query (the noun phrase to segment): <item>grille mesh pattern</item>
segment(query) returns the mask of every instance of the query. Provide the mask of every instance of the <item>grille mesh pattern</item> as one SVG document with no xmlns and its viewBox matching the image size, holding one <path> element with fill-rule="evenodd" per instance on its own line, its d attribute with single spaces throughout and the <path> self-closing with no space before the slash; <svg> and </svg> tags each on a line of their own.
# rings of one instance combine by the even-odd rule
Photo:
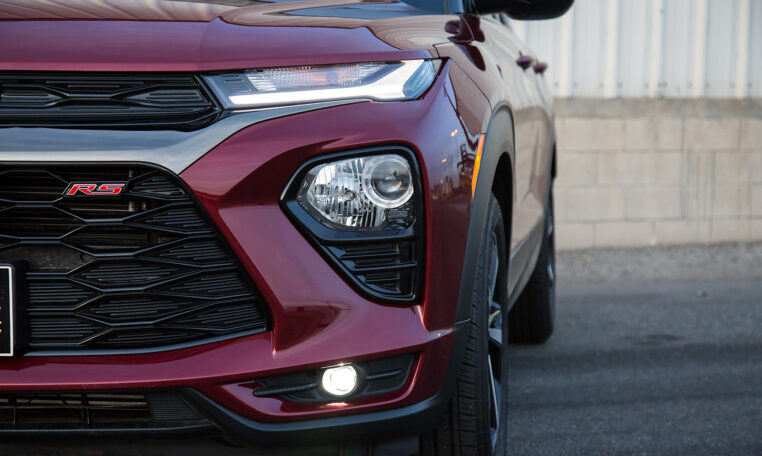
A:
<svg viewBox="0 0 762 456">
<path fill-rule="evenodd" d="M 373 291 L 393 296 L 410 296 L 414 294 L 416 286 L 416 269 L 419 265 L 416 256 L 416 250 L 414 241 L 400 241 L 394 242 L 369 243 L 337 246 L 330 246 L 329 250 L 351 274 Z"/>
<path fill-rule="evenodd" d="M 58 165 L 46 167 L 0 165 L 0 262 L 26 261 L 29 267 L 26 277 L 29 302 L 26 311 L 28 326 L 18 332 L 27 338 L 29 350 L 120 350 L 154 348 L 256 333 L 267 329 L 264 304 L 260 295 L 196 204 L 177 181 L 165 172 L 142 166 L 80 166 Z M 126 182 L 124 193 L 117 197 L 91 196 L 62 197 L 70 182 Z"/>
<path fill-rule="evenodd" d="M 0 78 L 0 126 L 116 127 L 196 129 L 207 125 L 216 119 L 220 111 L 198 78 L 194 75 L 180 74 L 58 73 L 1 73 Z"/>
<path fill-rule="evenodd" d="M 178 395 L 171 392 L 158 391 L 145 394 L 137 392 L 54 392 L 42 393 L 32 392 L 16 393 L 0 392 L 0 429 L 7 430 L 28 428 L 37 429 L 85 429 L 112 428 L 139 429 L 143 427 L 159 428 L 182 424 L 203 424 L 208 423 Z"/>
</svg>

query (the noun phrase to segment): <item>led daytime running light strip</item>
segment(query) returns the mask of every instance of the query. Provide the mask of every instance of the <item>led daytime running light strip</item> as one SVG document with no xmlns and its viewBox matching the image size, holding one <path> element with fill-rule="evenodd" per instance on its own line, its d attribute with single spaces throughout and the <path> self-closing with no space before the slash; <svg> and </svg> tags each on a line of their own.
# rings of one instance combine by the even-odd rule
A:
<svg viewBox="0 0 762 456">
<path fill-rule="evenodd" d="M 353 87 L 289 91 L 236 95 L 229 96 L 229 101 L 236 106 L 259 106 L 280 105 L 342 99 L 365 98 L 380 100 L 397 100 L 406 98 L 403 90 L 406 83 L 427 61 L 423 60 L 403 60 L 400 67 L 383 77 L 371 83 Z"/>
</svg>

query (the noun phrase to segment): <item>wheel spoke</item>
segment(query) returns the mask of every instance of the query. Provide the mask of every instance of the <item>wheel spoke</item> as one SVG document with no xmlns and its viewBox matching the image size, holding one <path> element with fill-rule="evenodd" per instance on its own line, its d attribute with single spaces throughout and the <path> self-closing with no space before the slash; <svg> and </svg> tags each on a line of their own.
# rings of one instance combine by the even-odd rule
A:
<svg viewBox="0 0 762 456">
<path fill-rule="evenodd" d="M 496 387 L 496 380 L 493 372 L 492 363 L 492 359 L 490 355 L 488 355 L 489 378 L 490 388 L 490 400 L 491 404 L 490 411 L 490 430 L 492 447 L 494 448 L 499 428 L 499 416 L 498 399 Z"/>
<path fill-rule="evenodd" d="M 488 326 L 493 328 L 493 324 L 499 326 L 501 322 L 499 318 L 502 316 L 502 312 L 500 309 L 499 304 L 493 302 L 490 312 L 491 312 L 488 319 Z"/>
<path fill-rule="evenodd" d="M 490 252 L 489 288 L 490 292 L 489 294 L 490 301 L 493 301 L 497 283 L 499 272 L 499 253 L 497 243 L 497 241 L 493 233 Z"/>
<path fill-rule="evenodd" d="M 489 331 L 490 342 L 496 346 L 497 347 L 501 347 L 502 345 L 502 329 L 498 328 L 490 328 Z"/>
<path fill-rule="evenodd" d="M 492 447 L 494 450 L 500 425 L 500 400 L 501 386 L 500 379 L 502 375 L 503 368 L 501 364 L 503 359 L 503 316 L 501 303 L 497 301 L 501 295 L 498 290 L 501 268 L 500 253 L 497 234 L 492 233 L 488 261 L 488 291 L 489 303 L 487 327 L 488 333 L 488 347 L 487 360 L 489 380 L 490 422 L 489 428 Z M 499 364 L 493 366 L 493 360 Z"/>
</svg>

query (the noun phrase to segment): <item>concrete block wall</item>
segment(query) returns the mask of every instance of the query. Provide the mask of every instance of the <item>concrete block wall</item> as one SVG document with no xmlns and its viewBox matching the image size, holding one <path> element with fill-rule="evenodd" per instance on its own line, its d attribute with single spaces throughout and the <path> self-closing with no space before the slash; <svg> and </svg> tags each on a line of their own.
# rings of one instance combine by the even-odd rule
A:
<svg viewBox="0 0 762 456">
<path fill-rule="evenodd" d="M 681 244 L 703 244 L 736 241 L 762 241 L 762 100 L 557 99 L 555 103 L 558 162 L 558 176 L 555 186 L 555 199 L 558 250 L 604 247 L 633 247 Z"/>
</svg>

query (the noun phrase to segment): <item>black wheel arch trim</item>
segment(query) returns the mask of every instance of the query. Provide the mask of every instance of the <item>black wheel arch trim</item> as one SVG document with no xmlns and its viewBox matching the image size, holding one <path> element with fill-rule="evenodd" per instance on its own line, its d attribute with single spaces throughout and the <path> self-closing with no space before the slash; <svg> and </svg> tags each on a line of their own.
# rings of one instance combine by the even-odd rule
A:
<svg viewBox="0 0 762 456">
<path fill-rule="evenodd" d="M 454 338 L 449 363 L 441 389 L 437 397 L 445 397 L 448 404 L 455 390 L 460 369 L 465 350 L 466 328 L 470 321 L 470 314 L 479 253 L 485 229 L 495 173 L 501 158 L 507 156 L 511 173 L 513 173 L 515 154 L 514 131 L 514 118 L 508 103 L 502 103 L 495 107 L 491 114 L 482 151 L 481 161 L 475 190 L 470 213 L 469 225 L 457 306 Z M 504 221 L 507 231 L 507 242 L 510 243 L 510 233 L 512 222 L 512 214 L 504 214 Z M 510 175 L 511 195 L 515 195 L 515 181 Z M 511 212 L 513 204 L 511 200 Z"/>
<path fill-rule="evenodd" d="M 491 114 L 485 138 L 478 175 L 477 182 L 470 211 L 469 228 L 468 232 L 456 314 L 456 324 L 462 324 L 470 320 L 470 310 L 479 252 L 487 220 L 487 210 L 489 206 L 493 183 L 498 164 L 503 156 L 507 156 L 512 174 L 515 160 L 514 125 L 514 119 L 510 106 L 506 103 L 501 103 L 494 108 Z M 504 214 L 504 222 L 509 233 L 512 220 L 512 214 Z M 510 181 L 513 188 L 510 194 L 515 195 L 515 182 L 512 175 Z M 512 211 L 514 201 L 510 201 Z M 510 243 L 510 236 L 506 237 Z"/>
</svg>

